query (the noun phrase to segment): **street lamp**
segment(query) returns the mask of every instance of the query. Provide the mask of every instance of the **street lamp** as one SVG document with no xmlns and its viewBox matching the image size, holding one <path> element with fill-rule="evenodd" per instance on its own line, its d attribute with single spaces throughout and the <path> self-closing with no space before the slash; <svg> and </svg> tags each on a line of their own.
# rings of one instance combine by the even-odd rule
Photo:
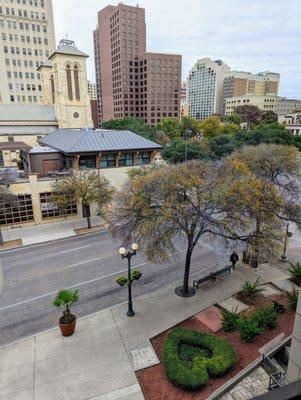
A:
<svg viewBox="0 0 301 400">
<path fill-rule="evenodd" d="M 283 253 L 281 257 L 281 261 L 285 262 L 287 258 L 286 255 L 287 244 L 288 238 L 289 238 L 293 236 L 293 233 L 289 231 L 289 223 L 287 223 L 286 228 L 285 238 L 284 243 Z"/>
<path fill-rule="evenodd" d="M 131 260 L 132 256 L 136 255 L 137 251 L 139 247 L 137 243 L 133 243 L 131 247 L 133 251 L 127 251 L 125 247 L 121 247 L 119 250 L 119 254 L 121 255 L 122 259 L 127 259 L 128 261 L 128 275 L 127 279 L 128 291 L 128 307 L 127 316 L 131 317 L 135 315 L 135 313 L 132 306 L 132 298 L 131 287 L 133 280 L 138 279 L 140 278 L 141 274 L 140 274 L 139 278 L 133 278 L 131 272 Z"/>
<path fill-rule="evenodd" d="M 188 160 L 188 136 L 190 136 L 192 132 L 190 131 L 192 130 L 185 130 L 184 134 L 185 142 L 185 159 L 184 159 L 186 163 Z"/>
</svg>

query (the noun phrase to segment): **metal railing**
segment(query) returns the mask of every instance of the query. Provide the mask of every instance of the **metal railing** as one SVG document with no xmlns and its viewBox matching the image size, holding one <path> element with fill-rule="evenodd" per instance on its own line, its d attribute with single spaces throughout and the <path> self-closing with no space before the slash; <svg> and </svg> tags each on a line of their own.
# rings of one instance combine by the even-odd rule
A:
<svg viewBox="0 0 301 400">
<path fill-rule="evenodd" d="M 264 354 L 262 356 L 262 367 L 266 372 L 269 376 L 269 385 L 268 390 L 273 390 L 281 387 L 281 381 L 283 376 L 283 372 L 282 371 L 269 357 Z"/>
</svg>

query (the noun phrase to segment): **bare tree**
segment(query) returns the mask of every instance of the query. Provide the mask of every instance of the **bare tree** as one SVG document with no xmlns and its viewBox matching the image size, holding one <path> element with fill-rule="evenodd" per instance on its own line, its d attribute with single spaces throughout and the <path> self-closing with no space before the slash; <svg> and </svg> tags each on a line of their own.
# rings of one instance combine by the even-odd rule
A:
<svg viewBox="0 0 301 400">
<path fill-rule="evenodd" d="M 88 171 L 82 172 L 76 171 L 78 172 L 73 172 L 71 176 L 64 179 L 58 180 L 52 186 L 53 194 L 51 201 L 60 208 L 64 208 L 73 203 L 81 202 L 85 214 L 87 219 L 87 225 L 89 229 L 91 228 L 90 211 L 90 207 L 92 203 L 97 203 L 101 207 L 107 204 L 110 200 L 113 194 L 113 190 L 109 183 L 109 181 L 103 176 L 94 171 Z"/>
<path fill-rule="evenodd" d="M 126 242 L 137 241 L 149 260 L 155 262 L 160 262 L 168 259 L 174 250 L 174 239 L 184 235 L 187 241 L 186 257 L 182 292 L 185 297 L 189 294 L 189 276 L 192 253 L 200 238 L 207 234 L 226 240 L 239 240 L 250 243 L 257 242 L 257 248 L 261 250 L 264 244 L 273 247 L 278 238 L 275 234 L 275 213 L 267 213 L 271 206 L 274 210 L 278 209 L 280 200 L 272 185 L 268 185 L 257 178 L 243 164 L 230 164 L 225 160 L 219 163 L 194 161 L 186 163 L 170 166 L 151 173 L 142 177 L 138 175 L 126 184 L 115 198 L 108 214 L 111 228 L 113 234 Z M 262 220 L 261 232 L 256 231 L 256 211 Z"/>
</svg>

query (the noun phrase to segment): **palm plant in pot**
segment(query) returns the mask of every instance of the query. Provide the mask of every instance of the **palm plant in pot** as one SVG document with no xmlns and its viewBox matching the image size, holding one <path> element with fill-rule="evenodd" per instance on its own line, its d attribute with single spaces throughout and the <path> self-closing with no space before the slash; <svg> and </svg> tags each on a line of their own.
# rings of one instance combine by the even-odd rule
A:
<svg viewBox="0 0 301 400">
<path fill-rule="evenodd" d="M 76 303 L 79 299 L 79 291 L 76 289 L 66 289 L 59 291 L 54 301 L 53 300 L 53 305 L 58 308 L 63 308 L 63 314 L 59 320 L 59 325 L 61 332 L 63 336 L 71 336 L 74 332 L 76 324 L 76 316 L 72 314 L 71 315 L 70 306 Z"/>
</svg>

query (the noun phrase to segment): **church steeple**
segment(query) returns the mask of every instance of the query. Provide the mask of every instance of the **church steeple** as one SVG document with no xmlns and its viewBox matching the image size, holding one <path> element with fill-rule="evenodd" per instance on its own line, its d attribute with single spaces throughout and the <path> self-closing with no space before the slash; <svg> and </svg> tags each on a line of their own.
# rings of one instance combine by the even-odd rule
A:
<svg viewBox="0 0 301 400">
<path fill-rule="evenodd" d="M 49 58 L 51 65 L 42 65 L 40 69 L 42 76 L 42 82 L 44 87 L 45 99 L 45 104 L 50 104 L 52 101 L 55 105 L 59 128 L 76 128 L 93 127 L 91 112 L 90 99 L 88 93 L 87 75 L 86 66 L 86 59 L 88 55 L 77 48 L 74 41 L 67 39 L 62 39 L 54 52 Z"/>
</svg>

